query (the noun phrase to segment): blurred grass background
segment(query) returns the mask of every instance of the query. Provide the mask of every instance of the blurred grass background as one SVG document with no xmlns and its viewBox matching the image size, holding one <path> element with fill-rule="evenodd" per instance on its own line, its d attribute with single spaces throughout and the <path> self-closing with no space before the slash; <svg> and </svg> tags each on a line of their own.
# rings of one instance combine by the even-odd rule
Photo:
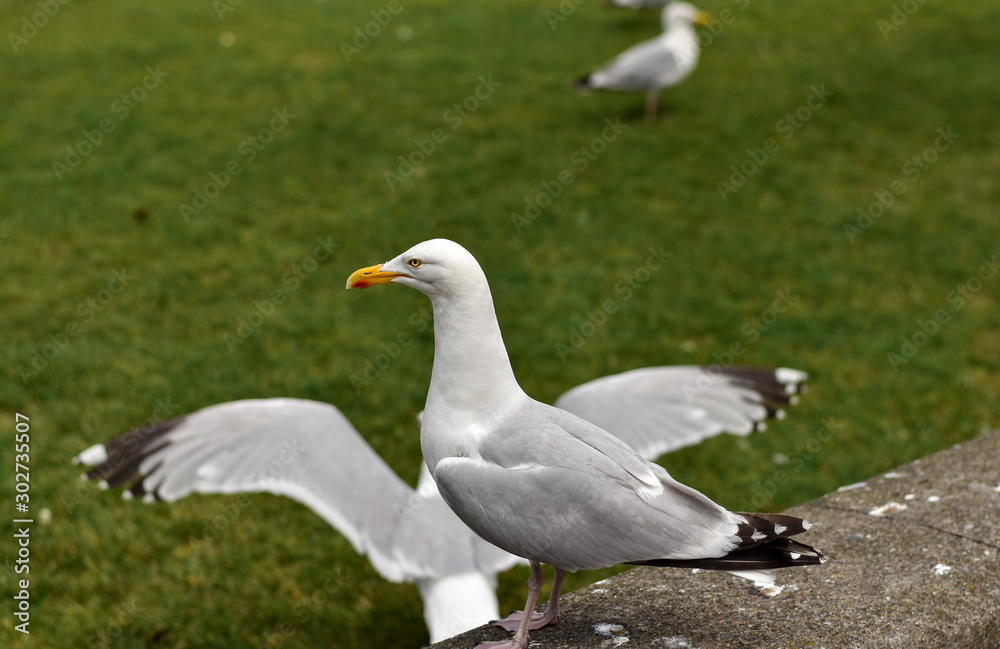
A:
<svg viewBox="0 0 1000 649">
<path fill-rule="evenodd" d="M 377 2 L 110 3 L 63 4 L 30 39 L 22 32 L 41 4 L 0 2 L 6 43 L 0 50 L 0 250 L 2 465 L 4 611 L 12 607 L 14 412 L 31 420 L 31 509 L 50 508 L 52 523 L 32 526 L 31 637 L 13 631 L 13 615 L 0 619 L 4 644 L 19 647 L 417 647 L 426 639 L 417 590 L 383 581 L 346 541 L 305 508 L 276 497 L 193 497 L 169 506 L 148 506 L 83 486 L 70 459 L 77 451 L 153 419 L 245 397 L 296 396 L 338 404 L 398 474 L 415 483 L 420 457 L 415 416 L 426 394 L 432 355 L 432 334 L 413 325 L 427 299 L 413 291 L 345 292 L 346 275 L 432 237 L 454 238 L 475 253 L 490 279 L 515 371 L 528 393 L 547 401 L 582 381 L 639 366 L 718 362 L 738 342 L 740 363 L 808 370 L 811 390 L 785 421 L 746 441 L 725 436 L 662 458 L 671 473 L 727 506 L 780 510 L 995 427 L 1000 380 L 997 281 L 982 264 L 1000 253 L 1000 135 L 996 128 L 999 8 L 966 0 L 921 6 L 898 30 L 883 32 L 894 6 L 853 0 L 830 5 L 710 1 L 703 8 L 732 19 L 703 34 L 702 63 L 691 78 L 662 98 L 670 117 L 643 125 L 641 95 L 571 94 L 567 82 L 659 30 L 657 14 L 614 11 L 586 2 L 553 29 L 545 12 L 559 12 L 558 2 L 408 2 L 348 63 L 341 47 L 388 5 Z M 575 180 L 518 233 L 511 218 L 566 169 Z M 437 128 L 447 135 L 415 173 L 391 190 L 385 178 Z M 179 208 L 234 160 L 241 170 L 203 210 L 186 221 Z M 906 189 L 852 244 L 844 230 L 895 180 Z M 556 348 L 609 298 L 620 308 L 563 360 Z M 718 186 L 771 137 L 780 147 L 723 201 Z M 351 385 L 403 331 L 415 338 L 368 386 Z M 275 289 L 287 296 L 240 345 L 225 342 Z M 948 128 L 961 136 L 914 180 L 905 167 Z M 627 298 L 619 287 L 644 264 L 652 245 L 672 256 Z M 523 606 L 525 568 L 501 576 L 501 611 Z M 475 93 L 482 76 L 498 84 L 457 127 L 445 112 Z M 812 86 L 834 93 L 787 137 L 787 115 L 807 105 Z M 275 109 L 295 116 L 249 159 L 248 137 L 266 138 Z M 67 163 L 67 147 L 90 152 L 59 180 L 52 163 Z M 606 118 L 629 125 L 596 155 Z M 887 355 L 903 354 L 904 340 L 925 344 L 895 372 Z M 331 259 L 311 264 L 318 238 L 338 243 Z M 784 313 L 768 314 L 779 290 L 799 296 Z M 115 126 L 95 147 L 77 146 L 103 122 Z M 932 337 L 918 331 L 940 310 L 949 316 Z M 148 67 L 163 72 L 157 86 L 139 91 Z M 197 544 L 216 519 L 225 526 L 206 547 Z M 595 155 L 582 171 L 571 156 L 583 146 Z M 121 94 L 143 97 L 122 120 Z M 570 590 L 606 575 L 574 574 Z M 781 489 L 770 486 L 778 470 L 789 474 Z"/>
</svg>

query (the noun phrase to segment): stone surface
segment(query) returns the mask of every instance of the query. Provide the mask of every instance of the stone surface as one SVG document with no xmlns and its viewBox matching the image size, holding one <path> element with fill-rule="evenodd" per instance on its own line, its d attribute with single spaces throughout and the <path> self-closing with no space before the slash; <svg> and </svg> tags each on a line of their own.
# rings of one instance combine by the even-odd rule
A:
<svg viewBox="0 0 1000 649">
<path fill-rule="evenodd" d="M 783 590 L 769 595 L 743 579 L 723 573 L 639 567 L 563 597 L 560 624 L 531 633 L 531 648 L 617 647 L 669 649 L 750 648 L 820 648 L 833 649 L 919 647 L 975 649 L 1000 648 L 1000 431 L 995 431 L 789 510 L 816 524 L 801 539 L 825 552 L 830 559 L 825 565 L 779 571 L 777 583 Z M 435 649 L 471 649 L 480 641 L 505 639 L 510 635 L 496 627 L 482 627 L 435 645 Z"/>
</svg>

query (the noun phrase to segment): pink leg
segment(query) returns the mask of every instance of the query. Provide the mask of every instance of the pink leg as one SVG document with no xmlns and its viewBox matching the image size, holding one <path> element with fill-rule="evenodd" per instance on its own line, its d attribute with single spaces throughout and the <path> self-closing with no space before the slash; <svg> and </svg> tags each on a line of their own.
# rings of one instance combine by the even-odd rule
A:
<svg viewBox="0 0 1000 649">
<path fill-rule="evenodd" d="M 532 630 L 545 626 L 558 623 L 559 606 L 558 606 L 562 583 L 565 571 L 556 568 L 554 574 L 551 592 L 544 615 L 542 617 L 542 623 L 537 627 L 531 626 Z"/>
<path fill-rule="evenodd" d="M 657 87 L 656 89 L 648 90 L 645 107 L 645 120 L 647 124 L 651 124 L 656 123 L 660 91 Z"/>
<path fill-rule="evenodd" d="M 553 580 L 551 595 L 544 613 L 539 613 L 532 611 L 528 630 L 536 630 L 558 622 L 558 602 L 562 583 L 565 571 L 556 568 Z M 519 627 L 524 616 L 524 611 L 516 611 L 504 619 L 492 622 L 492 624 L 513 632 Z M 540 580 L 538 588 L 542 586 Z M 528 608 L 524 610 L 532 610 Z"/>
<path fill-rule="evenodd" d="M 495 642 L 485 642 L 477 645 L 475 649 L 527 649 L 529 632 L 533 615 L 519 615 L 517 622 L 516 631 L 510 640 Z M 537 603 L 544 580 L 540 564 L 533 561 L 530 562 L 531 570 L 531 577 L 528 582 L 529 590 L 525 607 L 525 611 L 533 611 Z M 498 623 L 513 619 L 513 615 L 504 620 L 492 623 L 508 630 L 514 629 Z"/>
</svg>

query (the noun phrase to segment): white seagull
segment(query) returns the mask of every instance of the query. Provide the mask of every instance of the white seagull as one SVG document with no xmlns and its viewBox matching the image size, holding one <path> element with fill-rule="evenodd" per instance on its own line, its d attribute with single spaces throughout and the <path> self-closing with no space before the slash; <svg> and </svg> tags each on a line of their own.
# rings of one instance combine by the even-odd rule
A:
<svg viewBox="0 0 1000 649">
<path fill-rule="evenodd" d="M 419 290 L 430 298 L 434 313 L 435 349 L 431 381 L 421 428 L 421 446 L 425 462 L 446 503 L 478 535 L 510 553 L 528 560 L 532 571 L 525 609 L 495 623 L 515 634 L 508 641 L 479 644 L 478 649 L 527 649 L 529 631 L 557 622 L 559 594 L 564 573 L 625 563 L 724 570 L 765 582 L 776 568 L 822 563 L 823 554 L 788 537 L 808 530 L 808 522 L 788 515 L 731 513 L 699 492 L 672 479 L 665 469 L 647 460 L 610 433 L 566 411 L 529 398 L 514 377 L 496 317 L 488 282 L 479 264 L 467 250 L 452 241 L 437 239 L 421 243 L 386 263 L 357 270 L 348 279 L 347 288 L 365 288 L 378 284 L 397 283 Z M 543 614 L 534 612 L 543 581 L 540 563 L 555 566 L 551 598 Z"/>
<path fill-rule="evenodd" d="M 610 6 L 633 9 L 656 9 L 664 6 L 670 0 L 606 0 L 606 4 Z"/>
<path fill-rule="evenodd" d="M 700 52 L 697 36 L 692 24 L 708 24 L 712 17 L 685 2 L 671 2 L 664 7 L 661 13 L 663 32 L 660 36 L 640 43 L 626 50 L 605 66 L 575 81 L 574 87 L 580 90 L 597 89 L 623 91 L 646 91 L 645 117 L 647 122 L 655 121 L 661 89 L 681 83 L 696 67 Z"/>
<path fill-rule="evenodd" d="M 83 476 L 107 487 L 125 486 L 124 497 L 171 502 L 193 493 L 267 492 L 290 497 L 306 505 L 346 537 L 358 553 L 367 554 L 377 572 L 390 582 L 416 582 L 424 603 L 424 617 L 433 643 L 499 618 L 495 575 L 523 560 L 485 542 L 460 521 L 442 499 L 424 463 L 415 491 L 398 477 L 334 405 L 286 397 L 221 403 L 93 446 L 76 456 L 73 462 L 93 467 Z M 795 403 L 807 376 L 798 370 L 683 366 L 641 368 L 587 382 L 558 397 L 556 405 L 609 429 L 644 456 L 651 459 L 725 431 L 744 436 L 765 426 L 764 419 L 784 416 L 782 406 Z"/>
</svg>

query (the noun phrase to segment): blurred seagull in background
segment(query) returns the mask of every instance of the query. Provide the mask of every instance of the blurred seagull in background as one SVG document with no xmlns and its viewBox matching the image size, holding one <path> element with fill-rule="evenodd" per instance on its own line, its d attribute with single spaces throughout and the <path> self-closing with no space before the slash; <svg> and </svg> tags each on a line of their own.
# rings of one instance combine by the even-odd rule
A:
<svg viewBox="0 0 1000 649">
<path fill-rule="evenodd" d="M 480 643 L 477 649 L 528 649 L 529 631 L 559 622 L 559 591 L 565 573 L 626 563 L 729 571 L 758 582 L 773 582 L 774 569 L 823 563 L 823 553 L 790 538 L 809 529 L 809 522 L 789 515 L 730 512 L 699 492 L 674 480 L 662 467 L 647 460 L 609 432 L 565 410 L 537 402 L 525 394 L 515 379 L 500 331 L 487 279 L 475 258 L 459 244 L 442 238 L 423 242 L 383 264 L 358 269 L 346 280 L 349 290 L 394 283 L 419 290 L 430 298 L 434 314 L 434 362 L 421 431 L 423 459 L 447 505 L 478 535 L 510 553 L 528 560 L 532 574 L 524 610 L 493 623 L 515 634 L 508 641 Z M 551 595 L 544 613 L 534 612 L 543 583 L 542 562 L 555 567 Z"/>
<path fill-rule="evenodd" d="M 690 74 L 696 66 L 700 52 L 697 36 L 692 24 L 708 24 L 712 17 L 685 2 L 671 2 L 664 7 L 661 13 L 663 32 L 660 36 L 640 43 L 626 50 L 605 66 L 574 81 L 574 87 L 579 90 L 646 91 L 645 118 L 647 122 L 655 122 L 661 89 L 678 84 Z"/>
<path fill-rule="evenodd" d="M 606 4 L 609 6 L 633 9 L 657 9 L 662 7 L 670 0 L 606 0 Z"/>
</svg>

